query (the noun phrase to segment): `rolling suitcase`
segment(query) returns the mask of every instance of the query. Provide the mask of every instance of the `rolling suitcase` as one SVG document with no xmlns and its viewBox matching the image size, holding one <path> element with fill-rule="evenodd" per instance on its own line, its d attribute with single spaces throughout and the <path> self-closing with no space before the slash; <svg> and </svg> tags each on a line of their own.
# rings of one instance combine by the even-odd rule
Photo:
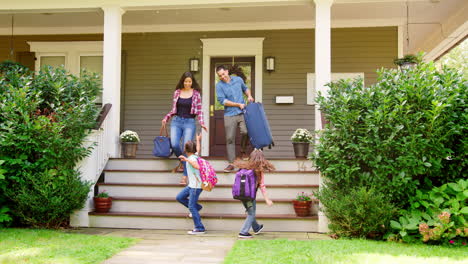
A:
<svg viewBox="0 0 468 264">
<path fill-rule="evenodd" d="M 249 138 L 251 143 L 254 148 L 260 149 L 266 146 L 270 148 L 274 145 L 273 139 L 271 133 L 269 124 L 262 104 L 260 103 L 250 103 L 245 107 L 244 112 L 244 117 L 248 133 Z"/>
</svg>

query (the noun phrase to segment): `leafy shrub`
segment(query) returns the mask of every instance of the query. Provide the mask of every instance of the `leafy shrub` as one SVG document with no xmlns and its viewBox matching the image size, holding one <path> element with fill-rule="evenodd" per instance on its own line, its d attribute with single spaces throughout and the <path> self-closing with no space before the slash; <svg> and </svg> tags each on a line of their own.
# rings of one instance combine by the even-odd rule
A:
<svg viewBox="0 0 468 264">
<path fill-rule="evenodd" d="M 4 196 L 0 195 L 0 227 L 7 226 L 12 220 L 12 219 L 9 213 L 10 209 L 9 210 L 8 206 L 4 205 L 6 201 Z M 5 170 L 1 169 L 1 165 L 5 162 L 2 160 L 0 160 L 0 189 L 1 193 L 5 193 L 7 185 L 6 183 L 4 174 Z"/>
<path fill-rule="evenodd" d="M 12 213 L 19 218 L 20 223 L 35 226 L 56 227 L 66 222 L 70 214 L 84 205 L 89 188 L 89 184 L 80 180 L 78 171 L 75 169 L 76 163 L 90 153 L 90 148 L 85 147 L 81 144 L 94 125 L 98 110 L 95 106 L 94 101 L 99 90 L 98 80 L 96 76 L 84 73 L 80 78 L 70 75 L 63 69 L 44 68 L 35 76 L 23 68 L 14 66 L 9 70 L 5 71 L 0 78 L 0 159 L 4 160 L 5 176 L 8 185 L 4 194 L 11 205 Z"/>
<path fill-rule="evenodd" d="M 439 73 L 432 63 L 421 63 L 416 66 L 405 70 L 385 69 L 378 71 L 378 82 L 370 87 L 364 87 L 361 80 L 341 80 L 335 83 L 331 83 L 328 97 L 319 96 L 318 101 L 329 123 L 323 131 L 319 143 L 316 147 L 317 154 L 313 156 L 314 162 L 329 181 L 328 186 L 340 191 L 351 186 L 362 186 L 373 188 L 385 195 L 389 200 L 400 207 L 406 206 L 409 197 L 413 196 L 417 189 L 429 189 L 432 184 L 436 186 L 462 178 L 467 173 L 468 133 L 468 122 L 467 105 L 468 83 L 455 69 L 444 68 Z"/>
<path fill-rule="evenodd" d="M 395 215 L 396 211 L 394 207 L 385 196 L 374 189 L 368 189 L 364 187 L 355 188 L 351 187 L 346 190 L 341 189 L 337 190 L 329 187 L 325 185 L 316 195 L 322 203 L 324 212 L 330 222 L 329 227 L 334 234 L 344 237 L 357 237 L 380 238 L 386 233 L 389 222 Z"/>
<path fill-rule="evenodd" d="M 455 183 L 448 183 L 438 187 L 434 187 L 432 190 L 423 192 L 418 190 L 415 196 L 411 198 L 409 210 L 402 210 L 398 219 L 391 221 L 392 232 L 387 235 L 388 239 L 407 242 L 415 242 L 420 241 L 429 243 L 448 244 L 454 244 L 458 241 L 466 244 L 468 235 L 468 223 L 465 216 L 468 215 L 468 208 L 467 204 L 468 198 L 468 180 L 462 180 Z"/>
</svg>

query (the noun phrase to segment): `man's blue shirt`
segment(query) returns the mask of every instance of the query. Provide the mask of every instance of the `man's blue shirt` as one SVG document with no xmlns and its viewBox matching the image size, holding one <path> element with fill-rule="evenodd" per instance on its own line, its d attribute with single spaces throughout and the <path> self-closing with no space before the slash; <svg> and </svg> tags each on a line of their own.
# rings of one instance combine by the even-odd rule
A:
<svg viewBox="0 0 468 264">
<path fill-rule="evenodd" d="M 245 104 L 244 100 L 243 95 L 248 88 L 245 84 L 241 77 L 234 76 L 230 76 L 231 79 L 229 83 L 225 83 L 224 81 L 219 81 L 216 85 L 217 100 L 223 105 L 227 99 L 228 100 L 235 103 L 240 103 Z M 227 116 L 232 116 L 237 115 L 242 113 L 242 111 L 239 107 L 225 106 L 224 115 Z"/>
</svg>

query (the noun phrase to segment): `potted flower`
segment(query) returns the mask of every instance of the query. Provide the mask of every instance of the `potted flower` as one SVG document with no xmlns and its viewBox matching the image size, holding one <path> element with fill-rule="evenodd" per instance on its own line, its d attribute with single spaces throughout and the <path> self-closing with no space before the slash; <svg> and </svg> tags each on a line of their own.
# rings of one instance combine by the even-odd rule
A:
<svg viewBox="0 0 468 264">
<path fill-rule="evenodd" d="M 120 136 L 120 140 L 124 157 L 127 158 L 135 158 L 138 144 L 140 141 L 138 134 L 136 132 L 129 130 L 125 130 L 127 131 L 122 132 Z"/>
<path fill-rule="evenodd" d="M 293 145 L 296 158 L 303 158 L 307 157 L 309 149 L 309 143 L 313 141 L 314 137 L 314 135 L 306 129 L 302 128 L 298 128 L 293 134 L 291 138 Z"/>
<path fill-rule="evenodd" d="M 308 194 L 304 192 L 300 192 L 296 197 L 297 198 L 293 200 L 293 204 L 295 212 L 297 216 L 302 217 L 309 216 L 311 213 L 311 208 L 312 200 L 311 195 Z"/>
<path fill-rule="evenodd" d="M 104 213 L 108 213 L 112 206 L 112 197 L 110 197 L 108 193 L 104 190 L 100 192 L 92 199 L 94 200 L 95 212 Z"/>
<path fill-rule="evenodd" d="M 394 64 L 398 66 L 403 69 L 406 68 L 412 67 L 413 66 L 420 62 L 420 59 L 416 56 L 412 54 L 407 54 L 402 58 L 398 58 L 394 60 Z"/>
</svg>

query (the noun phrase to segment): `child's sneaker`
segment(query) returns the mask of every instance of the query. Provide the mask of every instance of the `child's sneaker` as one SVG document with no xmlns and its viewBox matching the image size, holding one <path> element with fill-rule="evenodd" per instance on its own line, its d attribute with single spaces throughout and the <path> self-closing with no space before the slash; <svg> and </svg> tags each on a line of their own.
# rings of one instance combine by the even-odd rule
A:
<svg viewBox="0 0 468 264">
<path fill-rule="evenodd" d="M 261 224 L 259 229 L 256 231 L 254 229 L 254 234 L 257 235 L 262 231 L 264 227 L 263 224 Z"/>
<path fill-rule="evenodd" d="M 238 237 L 241 238 L 245 239 L 252 238 L 254 237 L 249 233 L 242 234 L 244 233 L 239 233 Z"/>
<path fill-rule="evenodd" d="M 202 231 L 194 229 L 195 230 L 191 230 L 187 232 L 188 234 L 193 235 L 205 234 L 205 231 Z"/>
</svg>

